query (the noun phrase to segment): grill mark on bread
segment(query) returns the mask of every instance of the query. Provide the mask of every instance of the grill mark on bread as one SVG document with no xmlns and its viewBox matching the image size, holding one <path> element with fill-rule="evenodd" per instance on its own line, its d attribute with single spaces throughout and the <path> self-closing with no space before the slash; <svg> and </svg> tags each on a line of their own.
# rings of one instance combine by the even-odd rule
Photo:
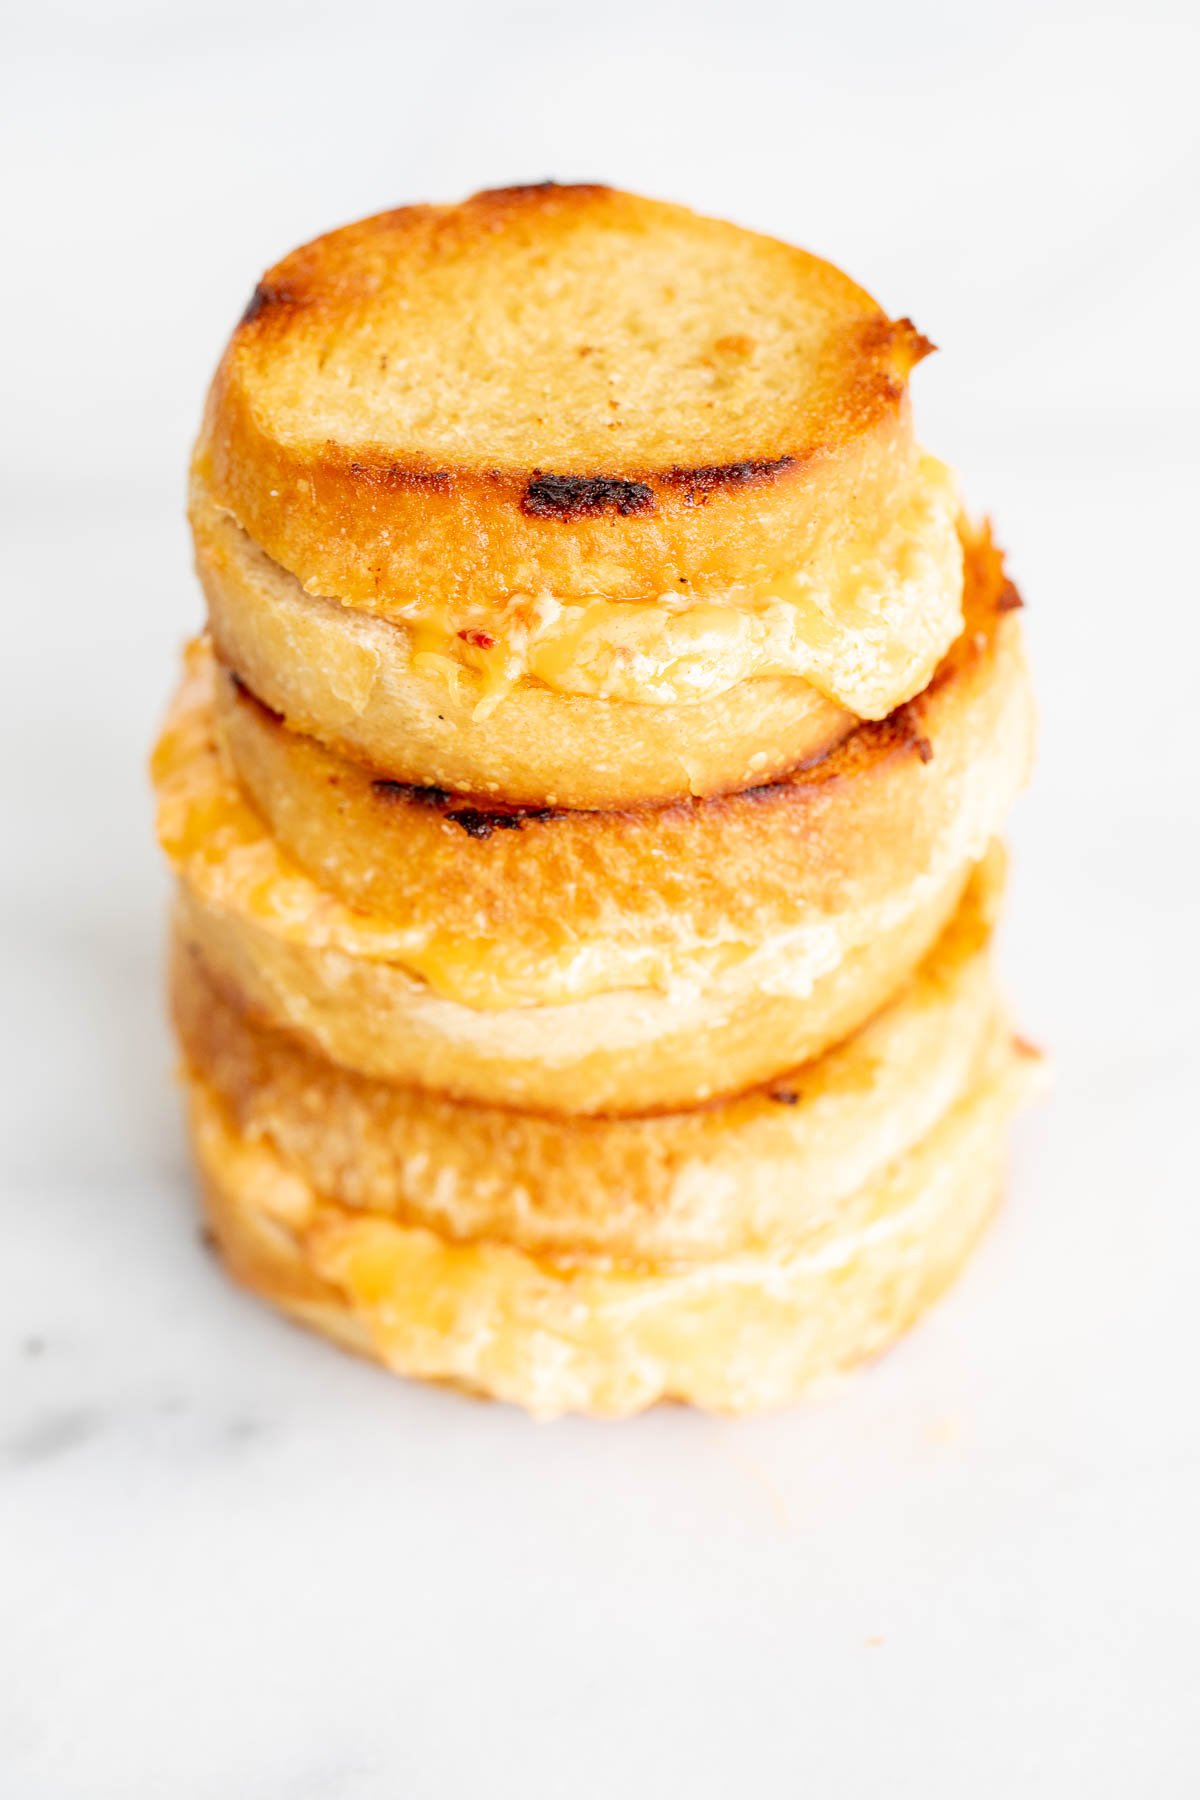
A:
<svg viewBox="0 0 1200 1800">
<path fill-rule="evenodd" d="M 545 823 L 560 816 L 555 808 L 479 807 L 450 804 L 463 801 L 464 796 L 436 786 L 417 786 L 382 778 L 371 781 L 372 791 L 387 803 L 410 804 L 439 811 L 446 820 L 457 825 L 472 838 L 487 839 L 497 830 L 520 830 L 527 823 Z"/>
<path fill-rule="evenodd" d="M 445 469 L 435 469 L 419 464 L 404 464 L 397 462 L 386 464 L 375 464 L 356 459 L 348 464 L 350 476 L 367 484 L 394 490 L 420 490 L 436 492 L 448 492 L 453 486 L 453 473 Z M 335 454 L 339 446 L 331 442 L 328 448 Z"/>
<path fill-rule="evenodd" d="M 522 820 L 517 814 L 485 813 L 473 808 L 466 808 L 447 812 L 444 817 L 456 824 L 472 838 L 487 839 L 496 829 L 511 830 L 521 830 Z"/>
<path fill-rule="evenodd" d="M 668 471 L 662 479 L 665 486 L 679 491 L 687 505 L 705 505 L 713 494 L 723 489 L 738 488 L 767 484 L 797 466 L 797 458 L 791 454 L 772 459 L 747 459 L 723 465 L 710 465 L 688 468 L 677 466 Z"/>
<path fill-rule="evenodd" d="M 535 470 L 522 498 L 522 509 L 527 515 L 564 521 L 613 513 L 624 516 L 649 515 L 657 509 L 651 480 L 656 480 L 665 489 L 677 492 L 688 506 L 705 505 L 715 492 L 772 483 L 803 460 L 789 454 L 774 459 L 750 458 L 727 464 L 689 467 L 676 466 L 645 479 L 601 475 L 565 476 Z"/>
<path fill-rule="evenodd" d="M 578 476 L 560 475 L 534 470 L 521 502 L 521 510 L 529 516 L 564 521 L 615 513 L 624 517 L 651 514 L 656 510 L 653 490 L 645 482 L 602 475 Z"/>
<path fill-rule="evenodd" d="M 883 757 L 913 753 L 926 765 L 934 759 L 934 744 L 923 728 L 919 696 L 878 721 L 860 721 L 843 739 L 765 782 L 710 795 L 608 809 L 615 815 L 668 817 L 686 813 L 732 811 L 746 804 L 784 806 L 818 787 L 853 778 L 860 769 Z M 493 799 L 479 806 L 464 804 L 471 796 L 437 787 L 418 786 L 380 777 L 371 781 L 372 790 L 386 802 L 434 808 L 473 837 L 488 838 L 495 832 L 567 818 L 581 820 L 597 809 L 575 809 L 497 804 Z M 941 686 L 972 656 L 968 651 L 941 668 L 936 685 Z M 976 655 L 985 646 L 973 646 Z"/>
<path fill-rule="evenodd" d="M 483 811 L 475 808 L 461 808 L 445 812 L 446 819 L 461 827 L 470 836 L 477 839 L 487 839 L 495 830 L 521 830 L 526 823 L 543 823 L 554 819 L 557 815 L 552 808 L 539 808 Z"/>
<path fill-rule="evenodd" d="M 629 474 L 562 475 L 535 468 L 528 477 L 494 467 L 485 472 L 485 479 L 495 488 L 518 500 L 520 511 L 529 517 L 565 523 L 597 517 L 650 517 L 658 511 L 655 488 L 690 508 L 706 506 L 714 494 L 769 486 L 791 472 L 804 468 L 812 457 L 790 453 L 776 458 L 749 458 L 726 464 L 639 470 Z M 415 462 L 373 462 L 361 456 L 348 461 L 345 449 L 331 439 L 325 446 L 329 468 L 344 470 L 354 481 L 383 490 L 453 494 L 460 478 L 479 473 L 468 468 L 435 468 Z"/>
</svg>

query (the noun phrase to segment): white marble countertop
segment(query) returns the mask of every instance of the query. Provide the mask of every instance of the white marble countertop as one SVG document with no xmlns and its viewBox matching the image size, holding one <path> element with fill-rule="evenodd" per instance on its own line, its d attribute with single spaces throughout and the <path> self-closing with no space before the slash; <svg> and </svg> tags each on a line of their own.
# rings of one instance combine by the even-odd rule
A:
<svg viewBox="0 0 1200 1800">
<path fill-rule="evenodd" d="M 1179 6 L 853 9 L 842 26 L 771 6 L 735 23 L 724 6 L 595 13 L 548 7 L 397 9 L 79 2 L 23 14 L 0 105 L 6 167 L 21 174 L 6 210 L 3 508 L 7 612 L 0 670 L 3 1036 L 0 1090 L 0 1791 L 7 1800 L 402 1800 L 673 1794 L 1178 1797 L 1194 1793 L 1200 1455 L 1196 1402 L 1197 1112 L 1197 436 L 1194 29 Z M 625 1426 L 553 1425 L 391 1381 L 293 1330 L 228 1287 L 198 1242 L 159 1000 L 162 899 L 142 763 L 182 637 L 199 616 L 180 516 L 183 460 L 209 366 L 260 265 L 304 235 L 375 205 L 549 173 L 604 176 L 772 228 L 834 255 L 944 346 L 916 380 L 922 430 L 995 517 L 1024 591 L 1044 719 L 1040 775 L 1019 813 L 1005 960 L 1024 1029 L 1054 1048 L 1057 1089 L 1018 1129 L 1009 1204 L 969 1274 L 921 1331 L 874 1369 L 788 1416 L 732 1426 L 671 1410 Z"/>
</svg>

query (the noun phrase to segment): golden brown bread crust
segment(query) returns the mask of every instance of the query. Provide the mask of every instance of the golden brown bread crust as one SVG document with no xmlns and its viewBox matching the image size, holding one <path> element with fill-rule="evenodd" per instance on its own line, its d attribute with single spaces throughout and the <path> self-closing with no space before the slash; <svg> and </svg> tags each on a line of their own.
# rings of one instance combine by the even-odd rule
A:
<svg viewBox="0 0 1200 1800">
<path fill-rule="evenodd" d="M 929 347 L 907 320 L 893 324 L 847 276 L 803 251 L 685 210 L 605 189 L 548 185 L 482 193 L 455 207 L 407 207 L 347 226 L 297 250 L 265 274 L 227 350 L 211 392 L 196 461 L 214 496 L 273 558 L 314 592 L 376 606 L 390 597 L 489 601 L 524 590 L 628 599 L 674 591 L 681 579 L 702 595 L 804 564 L 815 543 L 849 517 L 882 513 L 913 465 L 906 376 Z"/>
<path fill-rule="evenodd" d="M 256 1024 L 220 993 L 197 958 L 176 942 L 171 965 L 172 1011 L 187 1065 L 215 1092 L 240 1135 L 268 1143 L 312 1188 L 340 1206 L 382 1213 L 457 1241 L 498 1238 L 529 1252 L 587 1261 L 614 1256 L 644 1263 L 730 1256 L 803 1237 L 875 1173 L 914 1144 L 974 1082 L 1007 1035 L 996 1002 L 987 949 L 1000 883 L 999 854 L 974 879 L 953 921 L 892 1003 L 858 1033 L 825 1055 L 734 1101 L 648 1118 L 570 1120 L 479 1106 L 365 1080 L 314 1056 L 288 1036 Z"/>
<path fill-rule="evenodd" d="M 945 857 L 946 837 L 972 812 L 968 841 L 954 851 L 960 861 L 980 854 L 1024 777 L 1030 753 L 1031 705 L 1011 587 L 988 535 L 968 540 L 965 635 L 927 692 L 884 723 L 861 726 L 826 758 L 775 784 L 721 799 L 621 812 L 523 812 L 383 781 L 287 729 L 226 677 L 215 684 L 217 733 L 243 789 L 278 842 L 319 884 L 354 907 L 404 924 L 434 950 L 459 940 L 472 946 L 472 963 L 518 998 L 547 998 L 554 968 L 576 966 L 586 946 L 612 964 L 624 946 L 624 981 L 662 955 L 722 945 L 728 951 L 794 928 L 800 919 L 833 921 L 855 909 L 880 906 Z M 469 1002 L 471 992 L 461 984 L 446 991 Z"/>
<path fill-rule="evenodd" d="M 925 1136 L 797 1241 L 711 1262 L 643 1266 L 614 1263 L 593 1267 L 526 1253 L 499 1241 L 454 1243 L 425 1228 L 348 1210 L 321 1197 L 267 1145 L 239 1134 L 213 1093 L 195 1077 L 189 1083 L 192 1138 L 213 1237 L 233 1276 L 295 1317 L 402 1374 L 450 1382 L 477 1393 L 512 1401 L 545 1418 L 568 1410 L 620 1417 L 672 1398 L 724 1413 L 752 1412 L 789 1403 L 817 1380 L 885 1347 L 940 1293 L 957 1272 L 990 1213 L 999 1189 L 1005 1125 L 1036 1076 L 1015 1046 Z"/>
</svg>

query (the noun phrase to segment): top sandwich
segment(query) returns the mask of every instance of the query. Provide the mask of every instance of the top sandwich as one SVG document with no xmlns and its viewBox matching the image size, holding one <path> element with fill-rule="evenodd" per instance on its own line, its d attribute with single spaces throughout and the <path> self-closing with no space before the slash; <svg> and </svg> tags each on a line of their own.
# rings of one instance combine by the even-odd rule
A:
<svg viewBox="0 0 1200 1800">
<path fill-rule="evenodd" d="M 945 468 L 920 452 L 912 435 L 906 378 L 930 347 L 908 320 L 892 321 L 838 269 L 796 248 L 684 210 L 598 187 L 545 185 L 484 192 L 457 206 L 399 208 L 331 233 L 292 253 L 262 277 L 214 380 L 194 465 L 193 521 L 227 585 L 272 582 L 402 628 L 416 674 L 475 682 L 489 709 L 523 683 L 560 695 L 663 708 L 697 705 L 754 678 L 800 680 L 831 706 L 878 718 L 922 688 L 961 626 L 962 573 L 954 486 Z"/>
</svg>

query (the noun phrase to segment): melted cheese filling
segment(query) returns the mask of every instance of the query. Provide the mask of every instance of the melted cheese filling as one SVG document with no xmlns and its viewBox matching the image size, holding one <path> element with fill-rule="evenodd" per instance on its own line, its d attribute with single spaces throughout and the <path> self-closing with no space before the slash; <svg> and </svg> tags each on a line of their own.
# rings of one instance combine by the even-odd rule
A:
<svg viewBox="0 0 1200 1800">
<path fill-rule="evenodd" d="M 729 593 L 718 601 L 698 601 L 673 592 L 642 603 L 515 596 L 490 646 L 486 619 L 451 634 L 448 625 L 413 615 L 414 668 L 452 675 L 463 664 L 480 674 L 486 690 L 476 711 L 484 716 L 517 681 L 528 677 L 559 693 L 645 704 L 676 705 L 705 700 L 753 676 L 798 676 L 863 719 L 881 717 L 925 686 L 937 663 L 962 629 L 963 558 L 956 526 L 960 503 L 952 472 L 932 457 L 922 455 L 913 485 L 885 526 L 856 529 L 799 570 L 775 579 L 767 593 Z"/>
<path fill-rule="evenodd" d="M 962 629 L 963 560 L 957 525 L 961 501 L 950 469 L 922 453 L 910 484 L 886 519 L 855 522 L 821 546 L 803 568 L 781 574 L 759 589 L 736 589 L 704 601 L 676 591 L 641 600 L 561 599 L 549 594 L 519 594 L 466 612 L 425 601 L 395 601 L 379 616 L 394 625 L 413 672 L 466 688 L 479 718 L 486 717 L 519 682 L 530 680 L 561 694 L 663 707 L 700 702 L 755 676 L 797 676 L 861 718 L 880 718 L 925 686 L 938 662 Z M 340 605 L 282 570 L 225 514 L 240 539 L 233 561 L 326 603 Z M 358 704 L 364 706 L 377 671 L 372 663 Z M 198 514 L 212 508 L 200 489 Z"/>
</svg>

